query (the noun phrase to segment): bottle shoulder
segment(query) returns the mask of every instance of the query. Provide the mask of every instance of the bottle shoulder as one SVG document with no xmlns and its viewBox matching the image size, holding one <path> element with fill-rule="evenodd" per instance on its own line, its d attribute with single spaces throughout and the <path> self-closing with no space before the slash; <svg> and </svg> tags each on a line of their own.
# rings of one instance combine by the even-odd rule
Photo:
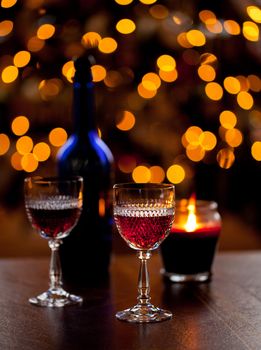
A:
<svg viewBox="0 0 261 350">
<path fill-rule="evenodd" d="M 58 162 L 68 161 L 70 159 L 89 159 L 90 162 L 99 162 L 105 165 L 108 164 L 112 164 L 114 161 L 113 156 L 109 148 L 104 141 L 99 138 L 98 134 L 94 131 L 95 132 L 90 132 L 85 135 L 72 134 L 64 145 L 60 149 L 57 156 Z"/>
</svg>

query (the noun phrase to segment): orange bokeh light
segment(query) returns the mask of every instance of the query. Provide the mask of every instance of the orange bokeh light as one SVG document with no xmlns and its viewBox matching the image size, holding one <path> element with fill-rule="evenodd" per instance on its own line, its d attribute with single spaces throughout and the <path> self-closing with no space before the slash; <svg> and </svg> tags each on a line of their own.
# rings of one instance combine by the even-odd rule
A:
<svg viewBox="0 0 261 350">
<path fill-rule="evenodd" d="M 27 117 L 23 116 L 18 116 L 12 121 L 11 128 L 14 134 L 20 136 L 25 134 L 28 130 L 30 125 L 29 120 Z"/>
<path fill-rule="evenodd" d="M 216 74 L 215 70 L 212 66 L 205 64 L 203 65 L 201 65 L 198 69 L 198 74 L 200 78 L 204 81 L 210 82 L 214 80 L 216 76 Z"/>
<path fill-rule="evenodd" d="M 117 43 L 114 38 L 109 37 L 105 37 L 99 41 L 98 48 L 100 51 L 106 54 L 109 54 L 113 52 L 117 49 Z"/>
<path fill-rule="evenodd" d="M 56 147 L 61 147 L 67 140 L 67 132 L 62 128 L 58 127 L 51 130 L 51 132 L 49 134 L 49 140 L 52 145 Z"/>
<path fill-rule="evenodd" d="M 91 68 L 93 79 L 94 82 L 98 82 L 104 80 L 105 78 L 107 73 L 106 70 L 103 66 L 99 65 L 93 65 Z"/>
<path fill-rule="evenodd" d="M 129 111 L 123 111 L 122 116 L 122 117 L 119 123 L 116 124 L 117 128 L 123 131 L 128 131 L 133 128 L 133 127 L 135 124 L 135 118 L 134 114 Z"/>
<path fill-rule="evenodd" d="M 180 165 L 179 164 L 175 164 L 171 166 L 167 169 L 166 175 L 169 181 L 174 184 L 178 184 L 182 182 L 185 178 L 186 173 L 185 172 L 184 168 Z"/>
<path fill-rule="evenodd" d="M 132 177 L 134 181 L 134 182 L 139 183 L 147 183 L 150 181 L 151 177 L 151 173 L 148 167 L 142 165 L 135 167 L 132 173 Z"/>
<path fill-rule="evenodd" d="M 211 82 L 207 84 L 205 88 L 206 95 L 212 100 L 217 101 L 221 99 L 223 95 L 223 90 L 220 84 L 219 84 L 215 82 Z"/>
<path fill-rule="evenodd" d="M 50 38 L 54 35 L 55 31 L 55 27 L 53 25 L 49 24 L 44 24 L 40 26 L 37 31 L 37 37 L 42 40 L 45 40 Z"/>
<path fill-rule="evenodd" d="M 0 155 L 3 155 L 8 152 L 8 151 L 10 147 L 10 142 L 9 137 L 5 134 L 1 133 L 0 136 Z"/>
</svg>

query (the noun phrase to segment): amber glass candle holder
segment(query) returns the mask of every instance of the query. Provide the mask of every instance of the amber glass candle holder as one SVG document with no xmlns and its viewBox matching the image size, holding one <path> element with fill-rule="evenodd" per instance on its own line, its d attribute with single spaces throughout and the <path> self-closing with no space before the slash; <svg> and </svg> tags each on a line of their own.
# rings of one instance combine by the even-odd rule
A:
<svg viewBox="0 0 261 350">
<path fill-rule="evenodd" d="M 162 270 L 163 275 L 169 280 L 173 282 L 201 282 L 210 281 L 212 274 L 211 270 L 221 230 L 221 218 L 217 208 L 217 203 L 213 201 L 191 200 L 183 199 L 176 202 L 176 211 L 174 223 L 169 235 L 161 246 L 161 253 L 164 267 Z"/>
</svg>

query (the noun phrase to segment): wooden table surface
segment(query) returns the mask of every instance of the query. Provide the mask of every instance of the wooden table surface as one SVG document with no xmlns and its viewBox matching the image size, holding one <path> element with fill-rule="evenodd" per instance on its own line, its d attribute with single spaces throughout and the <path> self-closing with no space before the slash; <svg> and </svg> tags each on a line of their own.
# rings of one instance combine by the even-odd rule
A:
<svg viewBox="0 0 261 350">
<path fill-rule="evenodd" d="M 28 304 L 28 297 L 36 295 L 48 288 L 48 259 L 8 259 L 0 260 L 0 350 L 47 350 L 108 349 L 163 350 L 167 349 L 182 350 L 261 350 L 261 252 L 225 253 L 217 255 L 214 266 L 214 275 L 211 283 L 192 285 L 164 283 L 160 275 L 161 261 L 156 251 L 149 264 L 152 302 L 172 311 L 174 315 L 173 320 L 152 324 L 128 324 L 115 319 L 115 312 L 135 304 L 137 293 L 136 288 L 138 269 L 138 262 L 135 254 L 114 256 L 111 265 L 110 284 L 102 286 L 94 286 L 80 291 L 84 299 L 84 305 L 59 309 L 41 308 Z"/>
</svg>

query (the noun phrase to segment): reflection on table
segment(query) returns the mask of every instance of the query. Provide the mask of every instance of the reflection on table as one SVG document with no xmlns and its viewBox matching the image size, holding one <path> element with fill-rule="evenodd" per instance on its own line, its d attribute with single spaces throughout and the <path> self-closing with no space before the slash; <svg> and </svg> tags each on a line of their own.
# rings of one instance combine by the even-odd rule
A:
<svg viewBox="0 0 261 350">
<path fill-rule="evenodd" d="M 216 255 L 214 266 L 214 275 L 211 283 L 199 284 L 165 284 L 159 271 L 162 265 L 158 252 L 154 252 L 149 265 L 152 301 L 156 304 L 171 310 L 174 315 L 173 319 L 159 324 L 129 324 L 116 320 L 115 312 L 135 303 L 137 276 L 137 260 L 135 254 L 113 256 L 109 281 L 73 291 L 82 295 L 85 301 L 81 307 L 69 307 L 61 309 L 46 309 L 33 306 L 28 303 L 28 297 L 46 288 L 49 259 L 23 258 L 0 260 L 0 280 L 1 284 L 0 301 L 1 305 L 0 324 L 0 349 L 35 349 L 39 350 L 68 349 L 167 349 L 182 350 L 186 349 L 215 350 L 241 350 L 250 349 L 259 350 L 261 341 L 261 281 L 260 277 L 261 251 L 258 252 L 225 253 Z"/>
</svg>

